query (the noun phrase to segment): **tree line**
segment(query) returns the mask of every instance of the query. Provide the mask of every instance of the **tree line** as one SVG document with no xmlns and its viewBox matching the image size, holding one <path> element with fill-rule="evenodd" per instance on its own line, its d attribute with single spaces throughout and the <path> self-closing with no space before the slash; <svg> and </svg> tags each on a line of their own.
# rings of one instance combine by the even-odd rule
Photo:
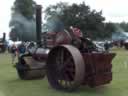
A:
<svg viewBox="0 0 128 96">
<path fill-rule="evenodd" d="M 127 31 L 128 33 L 128 23 L 125 22 L 119 23 L 105 22 L 105 17 L 102 16 L 102 11 L 97 12 L 96 10 L 91 10 L 90 6 L 89 6 L 84 2 L 83 2 L 80 4 L 76 4 L 74 3 L 70 5 L 68 3 L 64 2 L 60 2 L 55 5 L 51 5 L 47 7 L 43 14 L 45 13 L 45 23 L 42 24 L 42 31 L 59 31 L 63 29 L 64 28 L 68 30 L 70 26 L 78 27 L 83 32 L 84 36 L 84 37 L 88 37 L 95 40 L 100 39 L 107 39 L 111 38 L 113 32 L 123 31 Z M 27 20 L 31 20 L 35 21 L 35 8 L 36 2 L 35 2 L 32 0 L 16 0 L 14 3 L 13 7 L 12 9 L 13 13 L 20 12 Z M 10 25 L 11 26 L 13 26 L 12 32 L 15 28 L 16 32 L 17 30 L 17 34 L 19 34 L 18 32 L 21 32 L 20 30 L 22 29 L 18 28 L 16 23 L 20 23 L 21 22 L 16 22 L 12 24 L 12 19 Z M 23 29 L 22 31 L 24 31 Z M 23 37 L 22 39 L 24 39 Z M 13 15 L 12 16 L 13 18 Z"/>
</svg>

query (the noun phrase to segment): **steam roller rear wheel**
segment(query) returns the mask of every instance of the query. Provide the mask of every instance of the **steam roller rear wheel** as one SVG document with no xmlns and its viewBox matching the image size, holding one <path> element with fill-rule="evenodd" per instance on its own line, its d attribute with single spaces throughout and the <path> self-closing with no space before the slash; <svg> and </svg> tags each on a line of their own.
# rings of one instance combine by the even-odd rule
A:
<svg viewBox="0 0 128 96">
<path fill-rule="evenodd" d="M 83 58 L 80 53 L 78 49 L 70 45 L 61 45 L 63 46 L 58 46 L 52 49 L 49 54 L 47 62 L 47 77 L 49 82 L 52 87 L 56 89 L 68 91 L 72 91 L 79 87 L 83 81 L 85 74 L 85 67 L 84 63 Z"/>
<path fill-rule="evenodd" d="M 45 75 L 45 70 L 43 69 L 34 70 L 30 69 L 28 65 L 26 63 L 24 59 L 26 57 L 32 57 L 28 55 L 24 55 L 20 57 L 18 63 L 16 65 L 17 72 L 20 79 L 25 80 L 29 80 L 43 78 Z"/>
</svg>

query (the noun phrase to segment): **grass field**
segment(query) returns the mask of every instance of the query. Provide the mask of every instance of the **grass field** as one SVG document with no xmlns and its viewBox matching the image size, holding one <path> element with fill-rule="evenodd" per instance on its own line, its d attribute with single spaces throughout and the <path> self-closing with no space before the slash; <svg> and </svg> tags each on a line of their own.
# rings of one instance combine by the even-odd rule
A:
<svg viewBox="0 0 128 96">
<path fill-rule="evenodd" d="M 93 88 L 83 87 L 79 88 L 79 90 L 75 92 L 70 93 L 66 92 L 58 91 L 51 88 L 48 83 L 46 78 L 42 80 L 26 80 L 28 81 L 20 80 L 18 77 L 15 68 L 12 67 L 10 55 L 6 53 L 4 54 L 0 54 L 0 96 L 128 96 L 128 51 L 123 50 L 125 49 L 122 49 L 118 50 L 112 50 L 117 53 L 117 55 L 115 59 L 113 61 L 113 81 L 109 84 L 101 87 Z"/>
</svg>

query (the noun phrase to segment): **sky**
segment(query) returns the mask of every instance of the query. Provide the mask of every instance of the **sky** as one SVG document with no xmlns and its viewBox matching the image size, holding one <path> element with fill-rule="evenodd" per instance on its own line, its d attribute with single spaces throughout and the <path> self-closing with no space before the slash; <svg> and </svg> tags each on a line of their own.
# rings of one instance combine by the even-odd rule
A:
<svg viewBox="0 0 128 96">
<path fill-rule="evenodd" d="M 115 22 L 120 22 L 124 21 L 128 22 L 128 0 L 63 0 L 63 1 L 64 2 L 68 2 L 70 4 L 74 3 L 78 3 L 78 4 L 84 1 L 87 5 L 89 5 L 91 9 L 94 9 L 98 11 L 102 10 L 103 14 L 103 15 L 106 19 L 107 23 L 108 21 Z M 8 33 L 10 30 L 9 26 L 9 22 L 11 18 L 11 8 L 15 0 L 0 0 L 0 38 L 3 32 L 4 32 Z M 49 5 L 51 4 L 52 5 L 57 3 L 58 2 L 62 1 L 62 0 L 33 0 L 37 2 L 37 4 L 41 4 L 42 5 L 44 9 Z"/>
</svg>

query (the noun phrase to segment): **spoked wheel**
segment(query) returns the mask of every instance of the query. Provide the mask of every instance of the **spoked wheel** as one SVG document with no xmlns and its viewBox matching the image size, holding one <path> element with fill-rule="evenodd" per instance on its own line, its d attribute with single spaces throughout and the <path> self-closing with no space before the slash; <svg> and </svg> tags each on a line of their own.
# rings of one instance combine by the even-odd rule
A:
<svg viewBox="0 0 128 96">
<path fill-rule="evenodd" d="M 67 91 L 72 91 L 80 86 L 83 81 L 85 74 L 85 68 L 83 59 L 78 49 L 70 45 L 64 45 L 62 46 L 58 46 L 52 49 L 50 53 L 49 54 L 47 62 L 47 74 L 48 80 L 50 84 L 53 88 Z"/>
</svg>

